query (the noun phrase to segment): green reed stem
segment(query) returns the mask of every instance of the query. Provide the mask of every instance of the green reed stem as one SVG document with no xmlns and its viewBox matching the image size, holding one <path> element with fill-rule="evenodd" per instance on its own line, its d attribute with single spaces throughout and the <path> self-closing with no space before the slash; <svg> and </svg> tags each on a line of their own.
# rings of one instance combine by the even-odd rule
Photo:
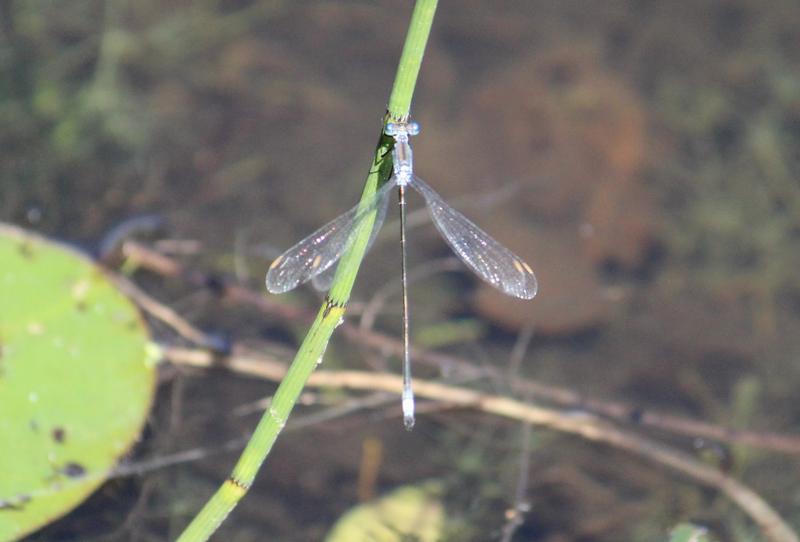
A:
<svg viewBox="0 0 800 542">
<path fill-rule="evenodd" d="M 437 5 L 438 0 L 419 0 L 416 4 L 412 15 L 389 102 L 387 115 L 395 122 L 408 120 L 411 102 L 421 64 Z"/>
<path fill-rule="evenodd" d="M 374 216 L 370 219 L 361 220 L 351 247 L 342 255 L 331 289 L 273 398 L 270 406 L 263 415 L 232 473 L 178 538 L 178 542 L 196 542 L 208 540 L 250 488 L 259 470 L 284 426 L 306 382 L 325 352 L 329 339 L 343 317 L 356 276 L 363 258 L 374 221 Z M 403 121 L 408 118 L 412 97 L 438 0 L 416 0 L 391 95 L 385 120 Z M 391 151 L 392 139 L 384 135 L 383 127 L 362 195 L 361 204 L 370 200 L 380 185 L 386 182 L 391 174 Z"/>
</svg>

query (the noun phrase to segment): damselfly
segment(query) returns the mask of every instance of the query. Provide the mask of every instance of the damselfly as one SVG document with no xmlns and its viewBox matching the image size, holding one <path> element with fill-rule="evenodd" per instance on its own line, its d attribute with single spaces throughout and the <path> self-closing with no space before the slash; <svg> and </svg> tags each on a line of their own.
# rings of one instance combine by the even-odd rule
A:
<svg viewBox="0 0 800 542">
<path fill-rule="evenodd" d="M 408 138 L 419 133 L 419 125 L 414 122 L 402 123 L 387 123 L 384 132 L 395 140 L 392 152 L 393 175 L 368 202 L 363 202 L 322 227 L 277 258 L 271 265 L 266 277 L 266 286 L 271 293 L 283 293 L 311 279 L 315 279 L 315 285 L 324 289 L 329 286 L 334 264 L 349 247 L 362 220 L 375 218 L 368 246 L 372 243 L 384 220 L 391 190 L 397 186 L 400 211 L 400 228 L 404 355 L 402 403 L 405 427 L 410 430 L 414 424 L 414 399 L 411 382 L 406 259 L 406 189 L 409 185 L 423 197 L 435 225 L 449 245 L 465 264 L 481 278 L 508 295 L 524 299 L 531 299 L 537 294 L 537 281 L 530 266 L 449 205 L 427 183 L 413 174 L 413 154 Z"/>
</svg>

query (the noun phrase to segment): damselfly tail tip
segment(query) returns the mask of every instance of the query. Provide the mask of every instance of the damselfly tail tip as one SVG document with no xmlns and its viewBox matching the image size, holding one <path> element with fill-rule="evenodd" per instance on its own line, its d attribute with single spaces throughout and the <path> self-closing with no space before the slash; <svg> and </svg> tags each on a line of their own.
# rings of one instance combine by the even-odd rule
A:
<svg viewBox="0 0 800 542">
<path fill-rule="evenodd" d="M 403 390 L 402 399 L 402 407 L 404 419 L 404 423 L 406 430 L 410 431 L 413 429 L 415 422 L 415 406 L 413 393 L 409 387 Z"/>
</svg>

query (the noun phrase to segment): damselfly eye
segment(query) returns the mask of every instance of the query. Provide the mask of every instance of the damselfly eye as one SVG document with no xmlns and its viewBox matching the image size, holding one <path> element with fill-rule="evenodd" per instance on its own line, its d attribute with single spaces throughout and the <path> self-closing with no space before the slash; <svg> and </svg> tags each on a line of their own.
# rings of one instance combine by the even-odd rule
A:
<svg viewBox="0 0 800 542">
<path fill-rule="evenodd" d="M 412 122 L 407 125 L 407 133 L 412 136 L 419 134 L 420 130 L 420 125 L 416 122 Z"/>
<path fill-rule="evenodd" d="M 385 127 L 384 133 L 390 137 L 395 135 L 396 133 L 396 127 L 395 123 L 387 123 Z"/>
</svg>

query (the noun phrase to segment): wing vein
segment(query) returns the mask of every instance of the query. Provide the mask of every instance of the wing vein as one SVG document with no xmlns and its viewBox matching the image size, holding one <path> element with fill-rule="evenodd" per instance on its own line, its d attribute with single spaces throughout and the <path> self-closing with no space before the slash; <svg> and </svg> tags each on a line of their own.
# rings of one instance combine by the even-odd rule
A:
<svg viewBox="0 0 800 542">
<path fill-rule="evenodd" d="M 536 278 L 529 265 L 494 239 L 463 215 L 451 207 L 427 183 L 415 176 L 411 184 L 424 198 L 434 223 L 450 247 L 468 267 L 482 279 L 508 295 L 524 299 L 532 299 L 536 294 L 539 287 Z"/>
<path fill-rule="evenodd" d="M 359 203 L 348 211 L 324 225 L 279 256 L 271 265 L 266 277 L 266 287 L 272 293 L 283 293 L 292 289 L 329 269 L 341 256 L 350 245 L 355 237 L 354 233 L 362 221 L 378 211 L 371 235 L 372 240 L 377 233 L 375 229 L 380 227 L 379 221 L 385 214 L 381 207 L 388 202 L 389 192 L 396 184 L 391 180 L 382 186 L 366 204 Z"/>
</svg>

